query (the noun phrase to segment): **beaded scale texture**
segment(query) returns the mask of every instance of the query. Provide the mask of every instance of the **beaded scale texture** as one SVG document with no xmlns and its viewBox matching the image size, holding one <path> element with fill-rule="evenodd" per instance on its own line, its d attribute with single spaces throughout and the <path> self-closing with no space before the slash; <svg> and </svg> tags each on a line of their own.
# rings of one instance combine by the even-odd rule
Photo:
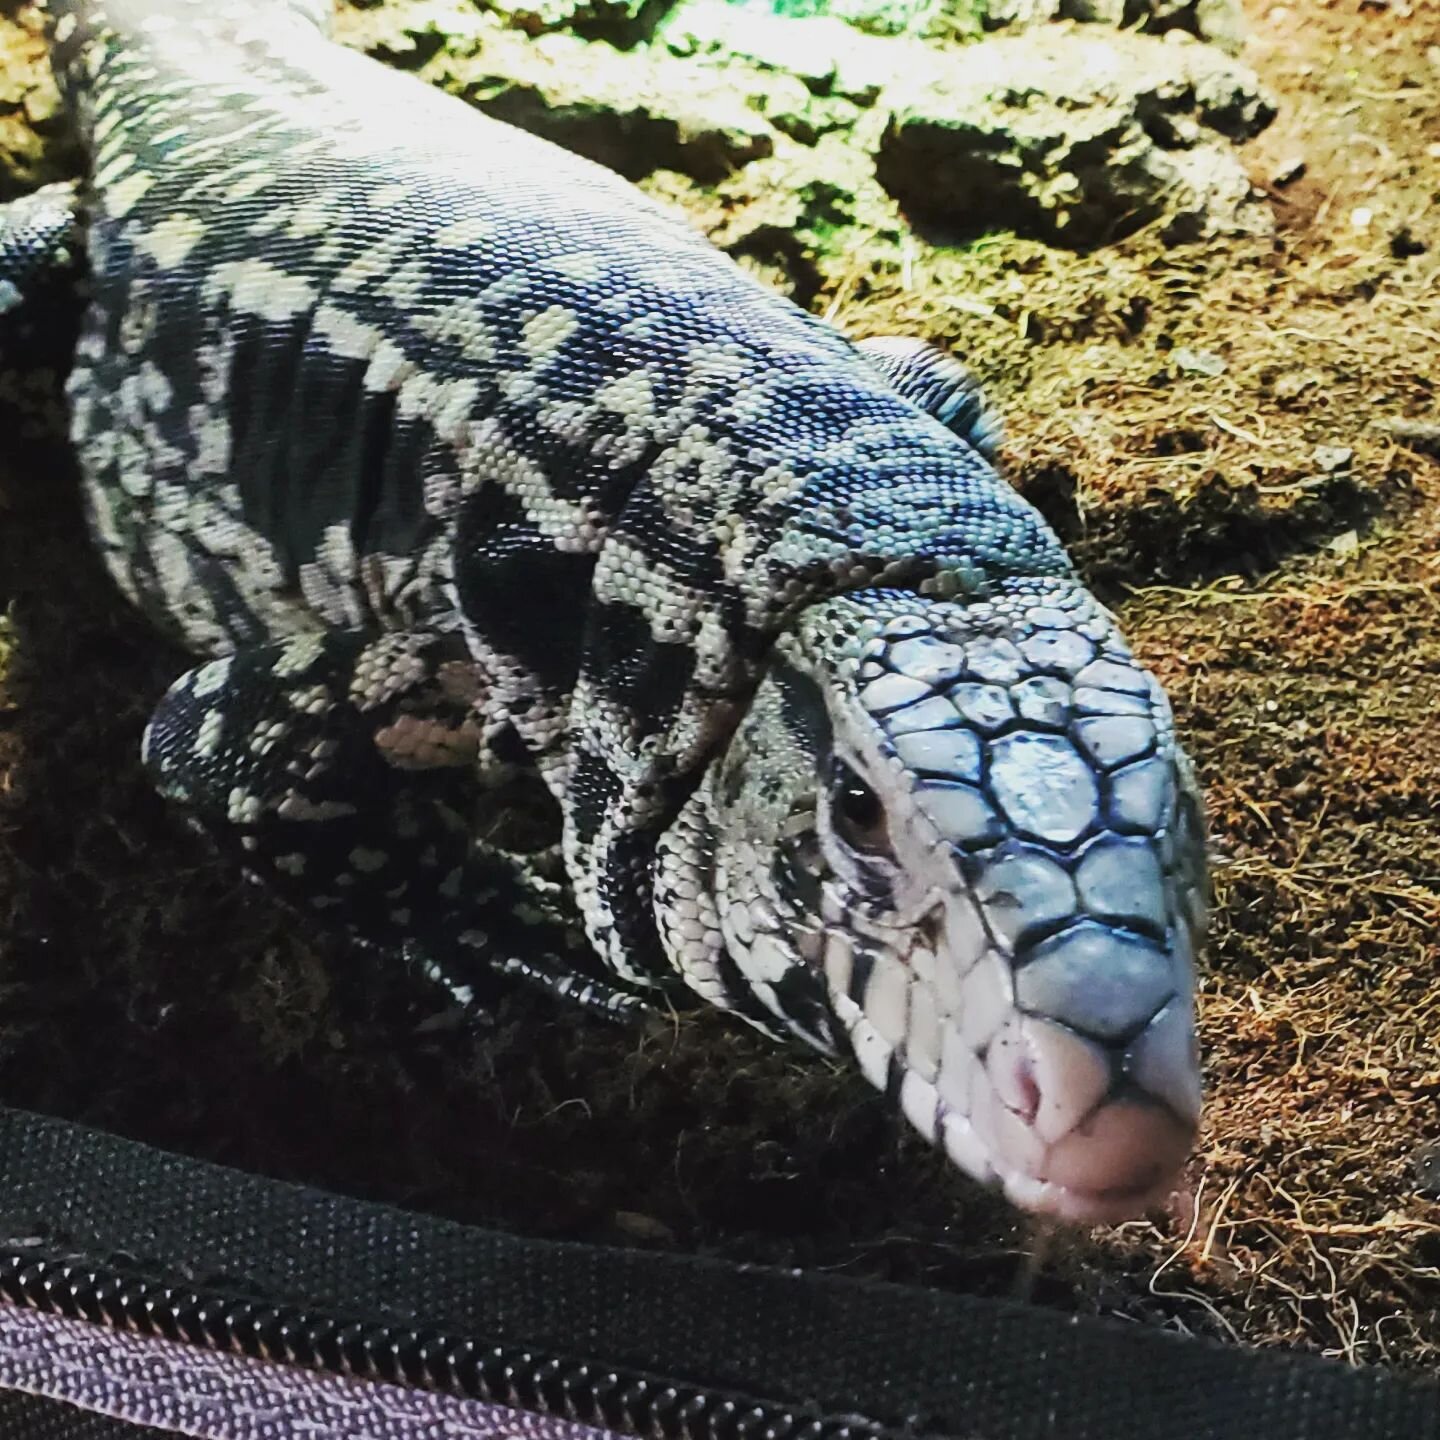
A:
<svg viewBox="0 0 1440 1440">
<path fill-rule="evenodd" d="M 613 175 L 328 41 L 319 0 L 50 0 L 55 70 L 92 162 L 78 196 L 57 188 L 0 210 L 0 308 L 17 308 L 84 249 L 89 296 L 68 391 L 91 531 L 122 591 L 201 659 L 165 696 L 146 731 L 145 760 L 158 786 L 290 903 L 363 943 L 409 955 L 463 998 L 484 967 L 513 971 L 610 1010 L 680 984 L 770 1032 L 851 1054 L 920 1131 L 1025 1208 L 1087 1220 L 1119 1217 L 1166 1193 L 1189 1149 L 1199 1108 L 1192 956 L 1204 922 L 1204 852 L 1198 800 L 1161 691 L 1078 581 L 1051 530 L 994 472 L 995 425 L 958 362 L 909 340 L 854 344 L 745 275 L 685 223 Z"/>
</svg>

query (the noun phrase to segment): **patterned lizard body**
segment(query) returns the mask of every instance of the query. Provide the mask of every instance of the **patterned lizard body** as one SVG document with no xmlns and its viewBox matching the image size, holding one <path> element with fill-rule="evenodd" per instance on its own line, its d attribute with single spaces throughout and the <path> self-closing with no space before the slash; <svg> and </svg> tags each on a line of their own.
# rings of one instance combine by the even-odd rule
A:
<svg viewBox="0 0 1440 1440">
<path fill-rule="evenodd" d="M 55 69 L 92 159 L 81 212 L 92 289 L 68 391 L 91 528 L 112 573 L 131 600 L 203 658 L 157 707 L 144 747 L 156 783 L 291 902 L 365 942 L 413 950 L 458 992 L 481 964 L 548 974 L 558 989 L 601 993 L 560 961 L 578 920 L 604 972 L 633 992 L 677 981 L 770 1031 L 847 1052 L 956 1163 L 1030 1209 L 1090 1220 L 1125 1215 L 1164 1192 L 1190 1147 L 1199 1103 L 1193 1020 L 1193 948 L 1203 924 L 1204 860 L 1198 801 L 1159 689 L 1076 578 L 1051 531 L 990 467 L 985 428 L 953 363 L 901 342 L 859 348 L 746 276 L 682 222 L 612 175 L 331 43 L 310 0 L 51 0 Z"/>
</svg>

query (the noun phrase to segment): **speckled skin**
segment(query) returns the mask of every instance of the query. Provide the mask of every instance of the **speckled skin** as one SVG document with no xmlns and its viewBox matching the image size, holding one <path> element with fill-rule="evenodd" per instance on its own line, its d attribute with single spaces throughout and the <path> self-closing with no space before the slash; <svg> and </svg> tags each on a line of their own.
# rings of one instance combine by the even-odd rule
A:
<svg viewBox="0 0 1440 1440">
<path fill-rule="evenodd" d="M 476 963 L 548 973 L 561 987 L 601 994 L 559 961 L 579 924 L 606 974 L 641 990 L 674 978 L 766 1028 L 853 1050 L 917 1125 L 980 1177 L 1001 1179 L 1021 1204 L 1090 1217 L 1130 1208 L 1173 1174 L 1194 1124 L 1190 953 L 1204 866 L 1195 807 L 1162 696 L 1079 585 L 1054 535 L 989 464 L 993 428 L 955 364 L 900 342 L 863 351 L 743 274 L 677 218 L 612 175 L 331 44 L 303 0 L 51 0 L 56 73 L 93 160 L 82 213 L 94 288 L 68 389 L 92 532 L 122 590 L 206 661 L 176 682 L 148 728 L 145 757 L 159 784 L 281 894 L 359 939 L 411 951 L 461 993 Z M 1051 688 L 962 750 L 909 757 L 897 711 L 965 684 L 1017 687 L 1039 677 Z M 1078 1066 L 1091 1094 L 1035 1153 L 970 1122 L 981 1075 L 1034 1140 L 1037 1086 L 1071 1086 Z M 1146 1115 L 1115 1176 L 1045 1174 L 1050 1144 L 1117 1111 Z M 1015 988 L 1033 945 L 1078 936 L 1034 1010 L 1082 1046 L 1054 1075 Z M 1085 1002 L 1072 971 L 1089 932 L 1103 932 L 1132 1001 Z M 988 956 L 999 966 L 946 1077 L 938 1036 L 961 1012 L 957 987 Z M 1114 877 L 1085 889 L 1084 855 L 1121 839 L 1145 855 L 1137 899 Z M 834 817 L 845 793 L 881 806 L 884 865 L 856 868 L 869 843 Z M 1143 1051 L 1159 1026 L 1185 1055 L 1147 1078 Z M 1015 872 L 998 908 L 1045 913 L 1043 925 L 996 924 L 993 877 Z M 1144 816 L 1106 777 L 1149 764 Z M 976 730 L 959 699 L 938 731 Z M 952 976 L 936 985 L 936 954 L 954 949 Z M 1080 672 L 1113 666 L 1109 691 Z M 951 912 L 975 911 L 968 939 Z"/>
</svg>

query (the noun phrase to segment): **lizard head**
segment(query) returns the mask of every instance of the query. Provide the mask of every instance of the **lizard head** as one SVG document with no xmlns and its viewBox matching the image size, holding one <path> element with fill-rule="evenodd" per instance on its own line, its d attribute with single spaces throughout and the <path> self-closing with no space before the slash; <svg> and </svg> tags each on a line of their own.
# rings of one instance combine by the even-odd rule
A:
<svg viewBox="0 0 1440 1440">
<path fill-rule="evenodd" d="M 1089 1223 L 1121 1219 L 1166 1196 L 1194 1140 L 1200 1100 L 1193 1008 L 1193 953 L 1204 925 L 1205 861 L 1199 798 L 1158 683 L 1134 661 L 1108 613 L 1071 581 L 1016 581 L 984 600 L 929 600 L 897 591 L 858 592 L 812 606 L 776 644 L 747 715 L 662 844 L 656 912 L 671 960 L 698 992 L 772 1032 L 793 1033 L 822 1048 L 851 1052 L 870 1081 L 893 1095 L 911 1123 L 975 1178 L 996 1183 L 1023 1209 Z"/>
</svg>

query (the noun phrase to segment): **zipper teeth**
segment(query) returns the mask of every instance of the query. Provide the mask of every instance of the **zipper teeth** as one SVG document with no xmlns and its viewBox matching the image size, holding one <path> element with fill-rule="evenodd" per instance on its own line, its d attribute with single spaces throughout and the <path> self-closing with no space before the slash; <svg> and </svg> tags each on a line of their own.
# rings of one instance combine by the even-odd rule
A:
<svg viewBox="0 0 1440 1440">
<path fill-rule="evenodd" d="M 140 1335 L 371 1381 L 411 1386 L 661 1440 L 877 1440 L 883 1428 L 859 1417 L 825 1417 L 522 1350 L 458 1340 L 438 1332 L 375 1324 L 345 1323 L 292 1308 L 210 1294 L 73 1262 L 11 1252 L 0 1254 L 0 1299 L 32 1309 Z"/>
</svg>

